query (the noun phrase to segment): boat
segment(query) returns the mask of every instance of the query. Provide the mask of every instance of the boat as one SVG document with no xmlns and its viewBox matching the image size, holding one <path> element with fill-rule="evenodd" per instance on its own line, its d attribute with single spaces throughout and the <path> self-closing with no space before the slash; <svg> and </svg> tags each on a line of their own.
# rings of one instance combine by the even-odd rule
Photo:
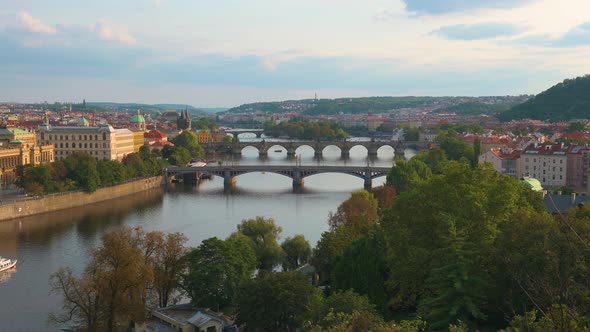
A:
<svg viewBox="0 0 590 332">
<path fill-rule="evenodd" d="M 281 149 L 278 149 L 274 150 L 274 152 L 282 152 L 282 150 Z"/>
<path fill-rule="evenodd" d="M 16 266 L 17 260 L 12 260 L 0 257 L 0 272 L 11 269 L 12 268 Z"/>
</svg>

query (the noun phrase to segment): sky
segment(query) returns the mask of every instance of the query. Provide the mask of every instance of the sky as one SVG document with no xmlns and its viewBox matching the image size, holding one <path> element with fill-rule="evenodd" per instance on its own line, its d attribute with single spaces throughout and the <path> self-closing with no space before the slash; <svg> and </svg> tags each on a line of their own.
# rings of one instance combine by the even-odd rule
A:
<svg viewBox="0 0 590 332">
<path fill-rule="evenodd" d="M 536 94 L 565 79 L 590 74 L 590 0 L 220 0 L 0 0 L 0 101 L 35 102 L 64 102 L 97 101 L 190 104 L 199 107 L 230 107 L 250 102 L 313 98 L 316 92 L 319 98 L 374 96 L 468 96 Z"/>
</svg>

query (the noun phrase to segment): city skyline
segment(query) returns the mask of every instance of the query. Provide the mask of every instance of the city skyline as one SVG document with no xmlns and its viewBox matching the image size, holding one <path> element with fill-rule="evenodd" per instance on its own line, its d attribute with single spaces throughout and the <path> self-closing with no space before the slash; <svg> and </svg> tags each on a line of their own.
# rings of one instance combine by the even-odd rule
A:
<svg viewBox="0 0 590 332">
<path fill-rule="evenodd" d="M 133 0 L 122 3 L 111 0 L 82 4 L 67 0 L 47 2 L 31 0 L 7 0 L 0 10 L 0 66 L 3 78 L 0 82 L 0 100 L 30 102 L 77 100 L 152 103 L 180 103 L 203 107 L 230 107 L 249 102 L 312 98 L 317 91 L 319 98 L 352 97 L 383 95 L 462 95 L 466 96 L 536 94 L 562 80 L 590 73 L 590 3 L 578 0 L 556 2 L 551 0 L 485 1 L 450 0 L 442 3 L 432 0 L 359 0 L 251 1 L 247 6 L 235 0 L 217 2 L 168 0 Z"/>
</svg>

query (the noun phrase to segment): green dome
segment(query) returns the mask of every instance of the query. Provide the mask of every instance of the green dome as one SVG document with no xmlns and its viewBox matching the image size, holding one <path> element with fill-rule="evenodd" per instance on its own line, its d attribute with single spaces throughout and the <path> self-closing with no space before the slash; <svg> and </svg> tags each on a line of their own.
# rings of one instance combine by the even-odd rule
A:
<svg viewBox="0 0 590 332">
<path fill-rule="evenodd" d="M 139 110 L 136 115 L 134 115 L 131 119 L 131 123 L 144 123 L 146 122 L 144 118 L 140 113 Z"/>
<path fill-rule="evenodd" d="M 522 177 L 524 178 L 520 181 L 530 187 L 532 191 L 542 191 L 543 189 L 541 184 L 540 181 L 534 178 L 530 177 Z"/>
<path fill-rule="evenodd" d="M 14 140 L 10 141 L 10 144 L 21 144 L 25 143 L 21 140 Z"/>
<path fill-rule="evenodd" d="M 89 123 L 87 119 L 83 116 L 79 119 L 78 124 L 81 125 L 88 125 Z"/>
</svg>

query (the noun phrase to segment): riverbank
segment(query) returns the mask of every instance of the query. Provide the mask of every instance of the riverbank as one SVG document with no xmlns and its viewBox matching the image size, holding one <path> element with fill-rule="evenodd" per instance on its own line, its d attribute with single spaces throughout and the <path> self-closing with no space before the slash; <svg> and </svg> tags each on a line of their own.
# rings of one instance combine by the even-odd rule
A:
<svg viewBox="0 0 590 332">
<path fill-rule="evenodd" d="M 0 221 L 8 220 L 62 210 L 84 206 L 90 204 L 111 200 L 145 191 L 151 189 L 160 187 L 162 182 L 162 176 L 158 176 L 129 182 L 119 185 L 98 189 L 94 193 L 80 192 L 71 192 L 39 197 L 16 200 L 12 202 L 4 202 L 0 207 Z"/>
</svg>

